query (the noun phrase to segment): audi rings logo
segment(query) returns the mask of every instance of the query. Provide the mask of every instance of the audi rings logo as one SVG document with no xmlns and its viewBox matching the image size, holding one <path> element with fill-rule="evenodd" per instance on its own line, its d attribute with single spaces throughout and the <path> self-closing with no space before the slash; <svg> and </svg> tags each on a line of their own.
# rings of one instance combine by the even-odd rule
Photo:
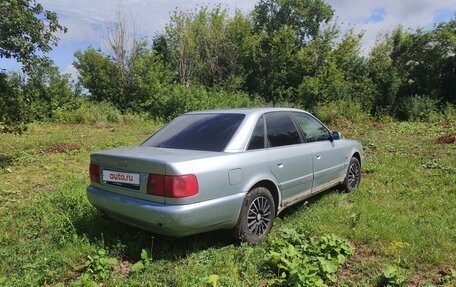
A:
<svg viewBox="0 0 456 287">
<path fill-rule="evenodd" d="M 118 159 L 120 160 L 116 160 L 116 166 L 119 167 L 127 167 L 127 161 L 124 159 Z"/>
</svg>

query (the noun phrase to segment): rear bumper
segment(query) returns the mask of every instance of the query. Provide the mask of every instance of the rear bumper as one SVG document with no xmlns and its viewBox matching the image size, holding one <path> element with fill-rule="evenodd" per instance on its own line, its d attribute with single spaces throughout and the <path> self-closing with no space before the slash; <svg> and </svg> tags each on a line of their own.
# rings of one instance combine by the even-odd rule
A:
<svg viewBox="0 0 456 287">
<path fill-rule="evenodd" d="M 173 205 L 157 203 L 125 196 L 91 186 L 87 187 L 87 196 L 90 203 L 98 209 L 106 213 L 111 217 L 130 225 L 159 234 L 178 237 L 219 229 L 226 229 L 234 227 L 236 225 L 244 197 L 246 193 L 239 193 L 215 199 L 192 204 L 178 205 Z"/>
</svg>

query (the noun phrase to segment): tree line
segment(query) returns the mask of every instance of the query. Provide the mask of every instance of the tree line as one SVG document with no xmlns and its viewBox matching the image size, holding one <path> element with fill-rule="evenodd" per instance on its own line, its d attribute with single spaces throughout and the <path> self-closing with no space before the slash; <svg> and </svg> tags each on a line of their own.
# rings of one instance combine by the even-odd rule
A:
<svg viewBox="0 0 456 287">
<path fill-rule="evenodd" d="M 402 120 L 428 120 L 429 116 L 444 111 L 453 113 L 456 102 L 456 18 L 428 29 L 408 30 L 400 27 L 379 36 L 377 43 L 368 53 L 362 50 L 362 33 L 356 34 L 351 30 L 343 32 L 334 19 L 334 9 L 322 0 L 260 0 L 248 15 L 236 10 L 234 14 L 218 6 L 214 8 L 203 7 L 190 11 L 174 10 L 164 30 L 148 39 L 138 38 L 129 26 L 128 18 L 121 15 L 108 29 L 107 38 L 110 49 L 104 50 L 93 46 L 75 52 L 74 66 L 80 75 L 74 84 L 68 75 L 63 75 L 47 61 L 36 61 L 34 53 L 23 55 L 13 49 L 19 36 L 3 33 L 16 19 L 0 21 L 0 57 L 13 57 L 23 62 L 25 75 L 4 72 L 0 73 L 0 120 L 5 127 L 34 120 L 52 119 L 55 110 L 70 110 L 80 105 L 74 103 L 80 101 L 107 102 L 123 113 L 140 113 L 152 118 L 168 119 L 188 110 L 213 108 L 276 105 L 298 106 L 314 112 L 318 107 L 345 106 L 344 113 L 351 113 L 352 109 L 376 117 L 388 116 Z M 67 29 L 58 24 L 57 15 L 45 10 L 32 0 L 8 0 L 0 5 L 0 13 L 16 9 L 27 19 L 33 16 L 39 27 L 31 29 L 39 36 L 34 47 L 46 52 L 55 41 L 54 31 Z M 50 16 L 47 27 L 40 19 L 42 14 Z"/>
</svg>

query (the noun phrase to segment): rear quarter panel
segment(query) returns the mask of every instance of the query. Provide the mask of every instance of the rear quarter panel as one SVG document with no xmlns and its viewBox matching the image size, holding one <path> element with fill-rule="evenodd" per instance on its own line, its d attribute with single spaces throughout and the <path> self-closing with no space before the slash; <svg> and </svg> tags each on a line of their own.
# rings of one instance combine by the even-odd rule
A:
<svg viewBox="0 0 456 287">
<path fill-rule="evenodd" d="M 199 188 L 199 193 L 194 196 L 180 199 L 170 198 L 166 198 L 166 203 L 175 204 L 184 204 L 198 202 L 222 197 L 238 193 L 244 193 L 248 192 L 250 188 L 258 182 L 265 179 L 270 180 L 277 185 L 275 178 L 271 175 L 268 155 L 266 149 L 234 153 L 222 153 L 218 156 L 186 161 L 172 163 L 166 166 L 166 174 L 195 174 L 198 180 Z M 231 181 L 230 178 L 230 170 L 231 172 Z"/>
</svg>

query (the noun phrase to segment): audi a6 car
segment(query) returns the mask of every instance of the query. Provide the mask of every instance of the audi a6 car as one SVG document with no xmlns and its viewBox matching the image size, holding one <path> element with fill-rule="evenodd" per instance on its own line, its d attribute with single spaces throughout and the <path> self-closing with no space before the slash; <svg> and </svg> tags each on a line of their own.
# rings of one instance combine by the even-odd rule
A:
<svg viewBox="0 0 456 287">
<path fill-rule="evenodd" d="M 190 112 L 176 118 L 140 145 L 91 153 L 90 172 L 91 185 L 86 189 L 90 203 L 109 217 L 154 233 L 178 237 L 219 229 L 231 229 L 236 237 L 253 244 L 262 241 L 272 228 L 275 216 L 289 206 L 336 185 L 342 185 L 348 192 L 358 187 L 360 180 L 360 170 L 363 159 L 362 147 L 357 141 L 342 139 L 340 133 L 331 131 L 310 113 L 296 109 L 274 108 L 258 108 L 254 109 L 236 109 Z"/>
</svg>

